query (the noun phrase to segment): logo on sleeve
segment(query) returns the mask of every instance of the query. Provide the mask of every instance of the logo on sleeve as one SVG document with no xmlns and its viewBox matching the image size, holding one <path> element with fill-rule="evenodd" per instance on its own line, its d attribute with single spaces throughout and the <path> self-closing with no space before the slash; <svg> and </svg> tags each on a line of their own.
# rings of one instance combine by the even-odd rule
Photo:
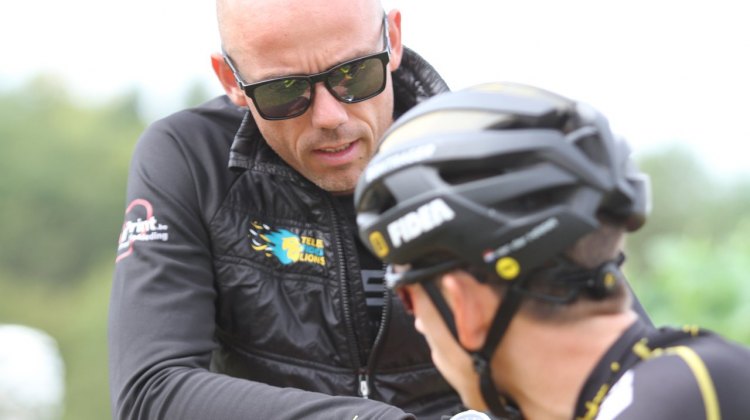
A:
<svg viewBox="0 0 750 420">
<path fill-rule="evenodd" d="M 134 242 L 167 241 L 169 237 L 168 230 L 168 225 L 160 223 L 154 214 L 153 207 L 149 201 L 142 199 L 135 199 L 130 203 L 126 209 L 125 221 L 119 238 L 117 262 L 133 253 Z"/>
<path fill-rule="evenodd" d="M 249 232 L 252 249 L 259 252 L 264 252 L 267 257 L 274 257 L 284 265 L 288 265 L 296 263 L 308 263 L 323 266 L 326 264 L 324 243 L 322 239 L 307 236 L 299 235 L 285 229 L 274 229 L 265 224 L 258 222 L 253 222 Z"/>
</svg>

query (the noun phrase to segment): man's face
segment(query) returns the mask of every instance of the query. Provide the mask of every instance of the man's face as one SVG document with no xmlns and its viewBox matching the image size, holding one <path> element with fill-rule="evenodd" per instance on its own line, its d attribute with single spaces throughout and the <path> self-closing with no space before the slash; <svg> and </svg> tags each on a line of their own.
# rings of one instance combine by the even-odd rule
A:
<svg viewBox="0 0 750 420">
<path fill-rule="evenodd" d="M 251 83 L 283 76 L 312 74 L 324 71 L 342 62 L 383 50 L 382 11 L 370 6 L 371 2 L 359 0 L 350 3 L 336 0 L 324 5 L 317 2 L 295 2 L 293 6 L 280 9 L 278 2 L 261 1 L 253 7 L 254 18 L 237 32 L 230 54 L 245 81 Z M 399 67 L 400 46 L 394 49 L 386 72 L 387 84 L 383 93 L 362 102 L 345 104 L 334 98 L 321 82 L 314 86 L 314 100 L 305 113 L 294 118 L 282 120 L 266 120 L 261 117 L 253 102 L 248 98 L 247 103 L 261 132 L 272 149 L 293 168 L 324 190 L 336 193 L 349 193 L 353 190 L 360 175 L 375 151 L 379 139 L 392 123 L 393 97 L 390 72 Z M 390 23 L 390 32 L 401 30 L 394 18 Z M 275 4 L 274 8 L 264 11 L 267 4 Z M 400 42 L 400 36 L 391 36 L 396 42 Z"/>
</svg>

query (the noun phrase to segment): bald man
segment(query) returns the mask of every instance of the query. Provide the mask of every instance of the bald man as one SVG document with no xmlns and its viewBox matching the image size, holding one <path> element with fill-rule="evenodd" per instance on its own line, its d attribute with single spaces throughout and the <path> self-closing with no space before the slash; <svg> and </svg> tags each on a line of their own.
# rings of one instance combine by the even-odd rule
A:
<svg viewBox="0 0 750 420">
<path fill-rule="evenodd" d="M 212 56 L 213 69 L 227 93 L 195 108 L 181 111 L 149 126 L 137 143 L 130 170 L 124 221 L 119 238 L 111 300 L 109 329 L 110 375 L 113 417 L 119 419 L 407 419 L 438 419 L 461 411 L 460 400 L 433 366 L 426 341 L 414 330 L 413 320 L 383 285 L 383 266 L 357 239 L 352 193 L 358 179 L 375 150 L 377 141 L 397 117 L 424 99 L 449 89 L 432 67 L 401 43 L 401 16 L 398 11 L 384 12 L 378 0 L 219 0 L 216 7 L 223 49 Z"/>
</svg>

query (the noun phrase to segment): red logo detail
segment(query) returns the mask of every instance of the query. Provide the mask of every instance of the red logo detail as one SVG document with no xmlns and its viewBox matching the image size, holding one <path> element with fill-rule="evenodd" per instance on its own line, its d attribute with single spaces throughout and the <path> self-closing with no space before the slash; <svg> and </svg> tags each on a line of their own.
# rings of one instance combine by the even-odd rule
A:
<svg viewBox="0 0 750 420">
<path fill-rule="evenodd" d="M 168 237 L 166 231 L 169 228 L 165 225 L 159 225 L 154 214 L 153 207 L 149 201 L 142 199 L 134 199 L 128 206 L 125 211 L 125 219 L 119 239 L 117 262 L 133 253 L 133 246 L 136 241 L 148 241 L 159 240 L 166 241 Z M 129 220 L 129 218 L 135 218 L 135 220 Z"/>
</svg>

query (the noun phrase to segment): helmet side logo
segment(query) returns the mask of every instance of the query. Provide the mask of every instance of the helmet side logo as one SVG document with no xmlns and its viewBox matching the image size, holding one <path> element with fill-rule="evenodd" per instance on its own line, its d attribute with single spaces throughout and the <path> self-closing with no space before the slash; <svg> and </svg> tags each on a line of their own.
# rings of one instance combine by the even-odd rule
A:
<svg viewBox="0 0 750 420">
<path fill-rule="evenodd" d="M 394 248 L 398 248 L 403 244 L 409 242 L 451 220 L 455 219 L 455 212 L 442 199 L 438 198 L 433 200 L 428 203 L 421 206 L 416 210 L 408 213 L 388 225 L 387 230 L 392 244 Z"/>
<path fill-rule="evenodd" d="M 384 237 L 382 233 L 378 231 L 373 231 L 369 236 L 369 240 L 373 250 L 375 252 L 376 256 L 382 259 L 388 255 L 390 250 Z"/>
<path fill-rule="evenodd" d="M 531 229 L 524 234 L 502 245 L 494 250 L 486 252 L 483 257 L 485 262 L 489 263 L 496 259 L 500 258 L 524 248 L 532 242 L 547 234 L 558 227 L 560 223 L 556 217 L 551 217 Z"/>
</svg>

